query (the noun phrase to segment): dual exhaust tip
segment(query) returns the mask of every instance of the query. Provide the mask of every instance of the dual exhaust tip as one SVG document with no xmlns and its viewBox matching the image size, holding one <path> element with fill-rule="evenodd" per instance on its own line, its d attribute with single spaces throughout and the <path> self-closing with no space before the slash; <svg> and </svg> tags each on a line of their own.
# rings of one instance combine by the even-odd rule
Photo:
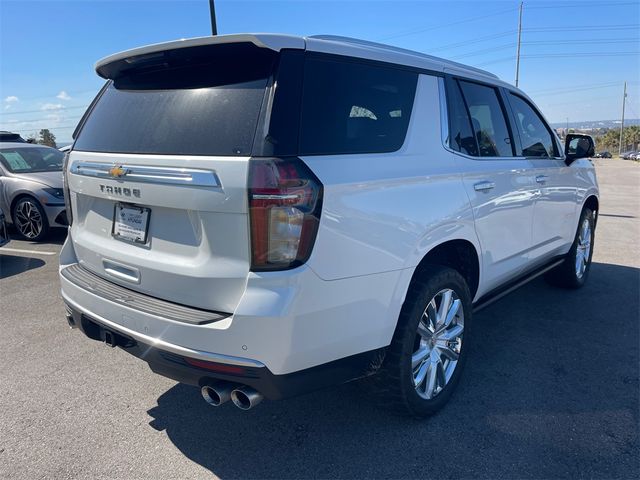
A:
<svg viewBox="0 0 640 480">
<path fill-rule="evenodd" d="M 201 394 L 204 400 L 209 404 L 217 407 L 231 400 L 233 404 L 242 410 L 248 410 L 259 404 L 263 400 L 264 396 L 252 388 L 247 386 L 239 386 L 226 382 L 219 382 L 212 385 L 206 385 L 201 388 Z"/>
</svg>

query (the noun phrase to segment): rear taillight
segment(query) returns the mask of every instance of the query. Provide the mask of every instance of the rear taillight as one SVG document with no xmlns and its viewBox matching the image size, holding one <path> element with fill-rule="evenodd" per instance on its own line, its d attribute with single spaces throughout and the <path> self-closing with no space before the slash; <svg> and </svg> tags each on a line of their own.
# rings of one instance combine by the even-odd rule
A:
<svg viewBox="0 0 640 480">
<path fill-rule="evenodd" d="M 70 152 L 66 152 L 64 157 L 63 164 L 63 189 L 64 199 L 67 221 L 69 226 L 71 226 L 73 220 L 73 216 L 71 206 L 70 192 L 68 184 L 68 164 Z"/>
<path fill-rule="evenodd" d="M 303 162 L 299 158 L 272 159 L 252 159 L 249 163 L 249 210 L 251 231 L 252 267 L 253 271 L 278 270 L 294 268 L 304 263 L 310 256 L 319 226 L 323 189 L 321 183 Z"/>
</svg>

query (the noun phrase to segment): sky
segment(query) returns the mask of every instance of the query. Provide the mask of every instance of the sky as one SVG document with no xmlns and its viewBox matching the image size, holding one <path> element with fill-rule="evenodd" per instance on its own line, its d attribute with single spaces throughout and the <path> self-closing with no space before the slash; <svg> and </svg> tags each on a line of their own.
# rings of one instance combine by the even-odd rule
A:
<svg viewBox="0 0 640 480">
<path fill-rule="evenodd" d="M 89 0 L 61 1 L 0 0 L 0 130 L 18 131 L 25 136 L 44 128 L 50 128 L 60 143 L 70 142 L 74 126 L 103 83 L 93 69 L 95 62 L 104 56 L 134 47 L 182 38 L 205 36 L 211 34 L 208 0 L 186 1 L 128 1 L 122 0 L 100 1 Z M 304 35 L 321 34 L 342 35 L 380 42 L 431 54 L 488 70 L 514 84 L 519 1 L 434 1 L 368 0 L 319 1 L 303 0 L 273 1 L 215 0 L 218 33 L 269 32 Z M 532 97 L 551 123 L 619 119 L 622 111 L 623 82 L 627 81 L 626 118 L 640 118 L 640 0 L 560 1 L 525 0 L 523 9 L 520 78 L 519 86 Z"/>
</svg>

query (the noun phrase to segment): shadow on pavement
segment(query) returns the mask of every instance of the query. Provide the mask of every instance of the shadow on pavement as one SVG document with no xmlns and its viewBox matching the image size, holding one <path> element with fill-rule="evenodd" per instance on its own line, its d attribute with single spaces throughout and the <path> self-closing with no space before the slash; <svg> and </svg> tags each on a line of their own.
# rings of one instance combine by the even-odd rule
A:
<svg viewBox="0 0 640 480">
<path fill-rule="evenodd" d="M 0 279 L 4 279 L 21 273 L 41 267 L 45 265 L 45 261 L 38 258 L 10 255 L 2 255 L 2 250 L 0 247 Z"/>
<path fill-rule="evenodd" d="M 13 225 L 8 225 L 7 228 L 9 235 L 12 240 L 16 240 L 21 242 L 25 245 L 39 245 L 43 243 L 59 245 L 63 244 L 66 238 L 68 229 L 64 228 L 56 227 L 51 229 L 48 235 L 45 239 L 40 242 L 35 242 L 26 240 L 20 236 Z"/>
<path fill-rule="evenodd" d="M 382 477 L 405 478 L 557 478 L 578 477 L 635 478 L 640 470 L 638 451 L 639 353 L 640 269 L 608 264 L 593 264 L 589 281 L 583 289 L 574 291 L 552 288 L 539 279 L 476 315 L 469 360 L 459 388 L 449 404 L 438 415 L 423 421 L 396 417 L 374 407 L 370 398 L 354 383 L 279 402 L 264 402 L 255 409 L 244 413 L 229 403 L 217 409 L 205 404 L 196 388 L 178 384 L 159 397 L 157 406 L 149 410 L 152 428 L 163 430 L 184 455 L 222 478 L 378 478 Z"/>
</svg>

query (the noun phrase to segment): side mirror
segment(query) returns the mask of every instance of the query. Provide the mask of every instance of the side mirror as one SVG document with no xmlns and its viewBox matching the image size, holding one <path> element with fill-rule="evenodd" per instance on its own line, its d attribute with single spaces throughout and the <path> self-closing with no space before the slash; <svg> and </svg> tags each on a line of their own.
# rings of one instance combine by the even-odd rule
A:
<svg viewBox="0 0 640 480">
<path fill-rule="evenodd" d="M 595 153 L 595 144 L 593 139 L 591 136 L 582 134 L 567 134 L 565 142 L 565 160 L 567 165 L 578 159 L 583 158 L 592 157 Z"/>
</svg>

